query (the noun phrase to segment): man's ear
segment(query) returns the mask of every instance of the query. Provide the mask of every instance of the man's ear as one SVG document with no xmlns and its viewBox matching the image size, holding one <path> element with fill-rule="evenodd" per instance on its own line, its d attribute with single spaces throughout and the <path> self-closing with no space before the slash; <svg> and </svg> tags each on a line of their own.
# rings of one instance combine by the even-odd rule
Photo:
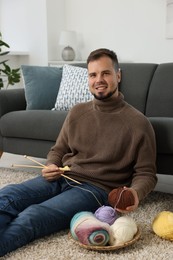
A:
<svg viewBox="0 0 173 260">
<path fill-rule="evenodd" d="M 118 84 L 121 80 L 121 69 L 119 68 L 117 74 L 117 76 Z"/>
</svg>

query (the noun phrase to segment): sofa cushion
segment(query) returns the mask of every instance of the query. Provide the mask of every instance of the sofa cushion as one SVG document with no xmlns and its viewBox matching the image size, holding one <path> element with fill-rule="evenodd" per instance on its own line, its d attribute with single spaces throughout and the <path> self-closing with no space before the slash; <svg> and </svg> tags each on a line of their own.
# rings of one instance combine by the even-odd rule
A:
<svg viewBox="0 0 173 260">
<path fill-rule="evenodd" d="M 25 96 L 27 104 L 27 108 L 28 110 L 39 109 L 50 109 L 54 106 L 59 88 L 62 75 L 62 68 L 54 67 L 42 66 L 38 66 L 22 65 L 21 68 L 24 84 L 25 92 Z"/>
<path fill-rule="evenodd" d="M 89 90 L 88 83 L 88 73 L 86 68 L 83 68 L 66 64 L 63 67 L 62 79 L 56 101 L 55 106 L 52 110 L 68 110 L 78 103 L 90 101 L 93 97 Z"/>
<path fill-rule="evenodd" d="M 28 139 L 50 141 L 55 141 L 61 129 L 63 123 L 68 112 L 64 111 L 41 110 L 23 110 L 21 111 L 16 111 L 10 112 L 2 116 L 0 123 L 0 131 L 3 137 L 13 139 L 11 138 Z"/>
</svg>

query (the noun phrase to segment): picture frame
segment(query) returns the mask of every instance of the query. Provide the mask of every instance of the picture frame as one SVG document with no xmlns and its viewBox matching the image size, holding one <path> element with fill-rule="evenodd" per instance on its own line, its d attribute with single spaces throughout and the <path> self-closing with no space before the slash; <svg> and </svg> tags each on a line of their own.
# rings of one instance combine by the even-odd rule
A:
<svg viewBox="0 0 173 260">
<path fill-rule="evenodd" d="M 173 0 L 166 0 L 166 38 L 169 39 L 173 39 Z"/>
</svg>

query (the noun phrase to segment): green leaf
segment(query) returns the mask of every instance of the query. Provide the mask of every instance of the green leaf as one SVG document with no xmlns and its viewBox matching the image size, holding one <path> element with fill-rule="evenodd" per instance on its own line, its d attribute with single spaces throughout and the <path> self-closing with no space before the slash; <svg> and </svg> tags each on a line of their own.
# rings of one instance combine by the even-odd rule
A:
<svg viewBox="0 0 173 260">
<path fill-rule="evenodd" d="M 0 62 L 0 64 L 4 64 L 3 65 L 9 60 L 4 60 Z"/>
<path fill-rule="evenodd" d="M 20 70 L 20 68 L 16 68 L 18 69 L 13 69 L 14 72 L 19 72 Z"/>
<path fill-rule="evenodd" d="M 8 88 L 8 85 L 14 85 L 16 83 L 20 82 L 21 75 L 20 74 L 20 68 L 17 68 L 13 69 L 7 64 L 8 60 L 2 60 L 4 61 L 0 61 L 0 87 L 1 89 L 4 85 L 4 83 L 3 79 L 6 78 L 7 86 Z M 2 40 L 2 35 L 0 31 L 0 56 L 8 55 L 9 51 L 2 51 L 2 50 L 1 46 L 9 48 L 10 47 L 7 43 Z"/>
<path fill-rule="evenodd" d="M 11 70 L 10 66 L 4 63 L 5 70 L 8 72 L 12 71 Z"/>
<path fill-rule="evenodd" d="M 3 82 L 2 78 L 0 78 L 0 89 L 3 88 L 4 85 Z"/>
<path fill-rule="evenodd" d="M 6 55 L 10 52 L 8 51 L 4 52 L 2 52 L 1 51 L 0 56 Z"/>
<path fill-rule="evenodd" d="M 0 41 L 0 46 L 4 46 L 8 48 L 10 47 L 7 43 L 1 40 Z"/>
</svg>

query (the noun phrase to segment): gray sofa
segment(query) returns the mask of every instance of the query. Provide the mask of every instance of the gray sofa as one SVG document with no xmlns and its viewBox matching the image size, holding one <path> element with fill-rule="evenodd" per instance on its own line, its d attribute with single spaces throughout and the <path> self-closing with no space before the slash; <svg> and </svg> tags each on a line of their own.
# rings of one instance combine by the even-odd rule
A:
<svg viewBox="0 0 173 260">
<path fill-rule="evenodd" d="M 156 64 L 146 63 L 121 63 L 120 65 L 122 72 L 122 80 L 120 86 L 120 91 L 125 95 L 125 100 L 138 109 L 148 117 L 154 128 L 156 136 L 157 146 L 157 168 L 158 174 L 173 175 L 173 91 L 173 63 Z M 0 152 L 6 152 L 23 155 L 25 154 L 36 157 L 45 158 L 50 148 L 55 142 L 66 116 L 68 112 L 66 111 L 38 110 L 26 110 L 26 102 L 24 89 L 14 89 L 0 90 Z M 86 67 L 86 63 L 80 66 Z"/>
</svg>

